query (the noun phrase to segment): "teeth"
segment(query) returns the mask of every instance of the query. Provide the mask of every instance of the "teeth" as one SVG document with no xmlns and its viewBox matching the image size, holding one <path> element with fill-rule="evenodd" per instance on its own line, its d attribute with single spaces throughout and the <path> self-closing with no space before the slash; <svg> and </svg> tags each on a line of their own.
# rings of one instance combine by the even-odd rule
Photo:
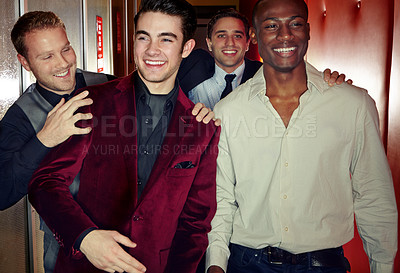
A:
<svg viewBox="0 0 400 273">
<path fill-rule="evenodd" d="M 222 51 L 227 54 L 233 54 L 237 52 L 234 50 L 224 50 L 226 51 Z"/>
<path fill-rule="evenodd" d="M 67 71 L 57 74 L 54 75 L 58 77 L 63 77 L 67 75 L 68 73 L 68 69 Z"/>
<path fill-rule="evenodd" d="M 162 65 L 166 62 L 164 61 L 152 61 L 146 60 L 145 63 L 151 65 Z"/>
<path fill-rule="evenodd" d="M 275 52 L 282 53 L 288 53 L 295 50 L 297 48 L 293 47 L 289 47 L 291 48 L 280 48 L 274 49 Z"/>
</svg>

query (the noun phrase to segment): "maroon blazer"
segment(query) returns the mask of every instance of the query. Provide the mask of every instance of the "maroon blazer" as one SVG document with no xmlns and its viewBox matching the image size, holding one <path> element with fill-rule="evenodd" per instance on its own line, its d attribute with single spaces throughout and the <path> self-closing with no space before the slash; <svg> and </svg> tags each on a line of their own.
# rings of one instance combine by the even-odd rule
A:
<svg viewBox="0 0 400 273">
<path fill-rule="evenodd" d="M 109 230 L 116 230 L 138 244 L 136 248 L 126 249 L 130 254 L 146 266 L 149 273 L 178 272 L 187 273 L 194 272 L 208 244 L 207 234 L 211 228 L 210 223 L 216 211 L 216 159 L 218 152 L 219 129 L 213 124 L 205 124 L 197 122 L 190 112 L 194 105 L 180 90 L 168 130 L 146 186 L 139 200 L 137 200 L 137 147 L 135 118 L 136 114 L 134 94 L 133 74 L 121 79 L 87 88 L 94 103 L 81 111 L 85 112 L 90 111 L 94 116 L 91 122 L 93 128 L 90 134 L 72 137 L 62 144 L 52 149 L 33 176 L 29 186 L 29 200 L 53 232 L 61 247 L 57 260 L 55 272 L 100 272 L 78 250 L 74 249 L 74 243 L 82 232 L 92 227 Z M 71 195 L 68 187 L 80 171 L 80 186 L 76 201 Z M 191 160 L 193 168 L 176 168 L 177 164 Z"/>
</svg>

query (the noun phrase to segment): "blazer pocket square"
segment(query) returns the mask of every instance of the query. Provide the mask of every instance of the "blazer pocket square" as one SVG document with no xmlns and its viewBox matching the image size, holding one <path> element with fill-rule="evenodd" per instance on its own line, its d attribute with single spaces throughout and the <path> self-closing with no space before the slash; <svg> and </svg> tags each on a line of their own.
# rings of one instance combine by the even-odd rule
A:
<svg viewBox="0 0 400 273">
<path fill-rule="evenodd" d="M 174 168 L 177 169 L 188 169 L 193 168 L 196 166 L 191 162 L 193 161 L 183 161 L 185 162 L 181 162 L 175 165 Z"/>
</svg>

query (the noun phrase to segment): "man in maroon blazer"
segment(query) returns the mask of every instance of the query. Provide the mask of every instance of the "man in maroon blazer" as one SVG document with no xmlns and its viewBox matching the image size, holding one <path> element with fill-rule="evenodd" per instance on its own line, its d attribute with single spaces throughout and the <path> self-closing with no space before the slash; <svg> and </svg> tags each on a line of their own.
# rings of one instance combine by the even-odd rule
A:
<svg viewBox="0 0 400 273">
<path fill-rule="evenodd" d="M 94 103 L 82 111 L 93 113 L 91 134 L 80 136 L 73 136 L 64 143 L 53 149 L 33 176 L 29 188 L 29 199 L 50 228 L 61 246 L 54 272 L 98 272 L 102 270 L 109 272 L 143 272 L 160 273 L 164 272 L 185 273 L 194 272 L 208 244 L 207 234 L 211 227 L 210 223 L 216 209 L 215 188 L 216 161 L 219 132 L 215 124 L 198 123 L 190 112 L 194 105 L 180 90 L 176 76 L 181 60 L 189 55 L 195 43 L 192 38 L 196 27 L 194 8 L 184 0 L 143 0 L 141 8 L 135 19 L 134 53 L 137 71 L 124 78 L 87 88 Z M 73 198 L 68 188 L 78 172 L 80 176 L 79 194 Z"/>
</svg>

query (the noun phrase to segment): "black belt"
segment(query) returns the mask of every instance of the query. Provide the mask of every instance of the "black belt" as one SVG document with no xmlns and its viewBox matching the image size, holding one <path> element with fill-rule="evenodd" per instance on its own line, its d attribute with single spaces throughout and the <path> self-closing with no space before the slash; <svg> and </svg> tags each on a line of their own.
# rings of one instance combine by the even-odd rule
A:
<svg viewBox="0 0 400 273">
<path fill-rule="evenodd" d="M 299 264 L 304 265 L 308 265 L 318 267 L 340 267 L 350 271 L 350 265 L 347 259 L 343 256 L 343 252 L 342 247 L 337 248 L 333 248 L 315 251 L 305 253 L 295 254 L 286 251 L 279 248 L 273 247 L 268 246 L 262 250 L 263 255 L 267 255 L 269 263 L 274 264 L 290 264 L 295 265 Z"/>
</svg>

